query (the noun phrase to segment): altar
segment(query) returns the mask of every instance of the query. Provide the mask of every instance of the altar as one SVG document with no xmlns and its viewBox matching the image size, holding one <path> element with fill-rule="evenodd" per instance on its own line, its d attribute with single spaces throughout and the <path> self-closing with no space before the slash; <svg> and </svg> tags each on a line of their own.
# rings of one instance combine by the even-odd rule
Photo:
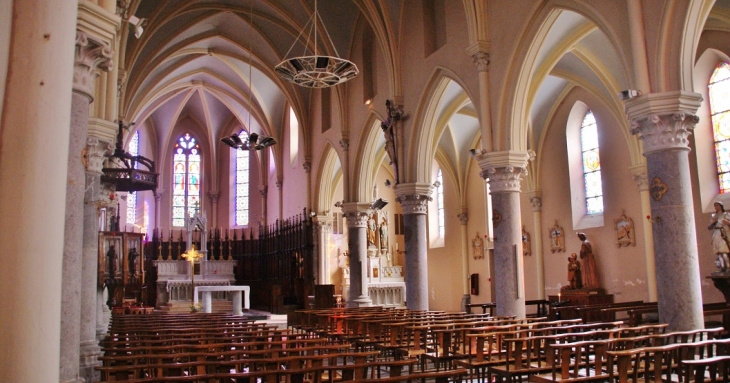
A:
<svg viewBox="0 0 730 383">
<path fill-rule="evenodd" d="M 193 302 L 193 288 L 190 271 L 190 262 L 182 260 L 159 260 L 152 263 L 157 267 L 157 284 L 156 288 L 158 308 L 177 302 Z M 201 261 L 200 274 L 196 274 L 195 281 L 195 286 L 230 286 L 235 284 L 235 276 L 233 272 L 235 261 L 219 260 Z M 211 297 L 215 300 L 227 300 L 229 295 L 224 292 L 218 292 Z"/>
</svg>

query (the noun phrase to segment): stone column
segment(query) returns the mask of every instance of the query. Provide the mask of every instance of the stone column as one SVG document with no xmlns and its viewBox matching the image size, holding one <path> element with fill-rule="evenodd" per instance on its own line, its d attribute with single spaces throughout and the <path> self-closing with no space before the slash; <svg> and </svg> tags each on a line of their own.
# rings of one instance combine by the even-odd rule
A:
<svg viewBox="0 0 730 383">
<path fill-rule="evenodd" d="M 315 253 L 317 256 L 315 271 L 315 279 L 318 284 L 328 284 L 330 281 L 329 256 L 328 241 L 332 226 L 333 218 L 328 215 L 318 215 L 314 217 L 316 233 L 315 236 Z"/>
<path fill-rule="evenodd" d="M 644 157 L 646 157 L 652 220 L 656 268 L 659 320 L 669 324 L 669 329 L 674 331 L 704 328 L 700 276 L 688 154 L 688 138 L 699 119 L 695 114 L 703 99 L 699 94 L 682 91 L 674 91 L 644 95 L 626 102 L 626 109 L 632 128 L 631 132 L 643 140 Z"/>
<path fill-rule="evenodd" d="M 494 258 L 495 294 L 497 307 L 496 314 L 500 316 L 515 316 L 519 318 L 524 318 L 526 314 L 525 308 L 524 273 L 521 227 L 520 194 L 520 184 L 521 178 L 526 172 L 528 154 L 524 152 L 508 151 L 487 153 L 478 157 L 479 164 L 482 171 L 482 176 L 488 179 L 492 201 L 494 228 Z"/>
<path fill-rule="evenodd" d="M 489 93 L 490 86 L 489 79 L 489 54 L 483 45 L 478 44 L 471 47 L 470 48 L 474 64 L 477 66 L 479 82 L 479 92 L 478 107 L 482 136 L 482 144 L 484 149 L 490 152 L 492 151 L 491 108 Z"/>
<path fill-rule="evenodd" d="M 343 203 L 342 209 L 347 221 L 348 233 L 348 247 L 350 263 L 350 289 L 347 307 L 362 307 L 372 305 L 372 301 L 369 297 L 367 278 L 367 247 L 366 226 L 369 214 L 369 204 L 363 204 L 355 202 Z"/>
<path fill-rule="evenodd" d="M 428 310 L 429 306 L 428 297 L 428 276 L 427 253 L 428 244 L 427 237 L 427 214 L 428 202 L 431 201 L 432 185 L 428 184 L 408 183 L 410 184 L 395 184 L 394 191 L 397 197 L 396 201 L 400 203 L 402 207 L 404 226 L 406 297 L 407 308 L 413 310 Z"/>
<path fill-rule="evenodd" d="M 86 164 L 85 181 L 86 186 L 84 199 L 83 216 L 83 239 L 82 262 L 81 291 L 81 318 L 80 357 L 79 368 L 80 376 L 88 382 L 100 380 L 100 373 L 95 371 L 93 367 L 101 365 L 98 357 L 101 353 L 97 338 L 97 314 L 99 307 L 107 303 L 103 301 L 99 302 L 98 297 L 103 294 L 98 284 L 98 251 L 99 214 L 100 208 L 112 202 L 107 198 L 112 191 L 101 184 L 100 179 L 105 158 L 112 153 L 114 147 L 111 143 L 100 140 L 94 137 L 88 137 L 86 144 L 85 159 Z"/>
<path fill-rule="evenodd" d="M 541 191 L 533 191 L 528 193 L 533 211 L 533 218 L 534 232 L 532 238 L 535 239 L 531 242 L 534 246 L 534 252 L 531 253 L 535 256 L 536 266 L 536 282 L 538 290 L 538 299 L 546 299 L 545 289 L 544 268 L 544 259 L 542 237 L 542 223 L 541 212 L 542 200 Z"/>
<path fill-rule="evenodd" d="M 279 213 L 278 213 L 280 222 L 281 221 L 283 221 L 283 180 L 281 179 L 277 179 L 276 184 L 276 185 L 278 192 L 278 207 Z"/>
<path fill-rule="evenodd" d="M 215 228 L 221 226 L 218 222 L 218 207 L 219 195 L 220 195 L 219 191 L 212 191 L 207 194 L 211 201 L 211 208 L 212 210 L 211 219 L 209 227 Z M 229 223 L 226 223 L 226 227 L 228 227 Z"/>
<path fill-rule="evenodd" d="M 162 204 L 161 201 L 164 193 L 164 189 L 160 188 L 156 189 L 158 190 L 153 191 L 153 195 L 155 200 L 155 228 L 160 228 L 160 220 L 161 208 Z"/>
<path fill-rule="evenodd" d="M 266 226 L 267 222 L 268 207 L 267 206 L 268 185 L 264 184 L 263 185 L 259 185 L 258 188 L 260 194 L 262 198 L 262 220 L 258 223 L 262 226 Z M 252 217 L 249 217 L 249 221 L 250 219 Z"/>
<path fill-rule="evenodd" d="M 0 240 L 3 250 L 0 254 L 0 324 L 0 373 L 3 382 L 59 382 L 60 372 L 61 328 L 63 298 L 64 232 L 71 113 L 74 52 L 70 49 L 74 44 L 77 10 L 74 4 L 59 0 L 11 1 L 12 23 L 7 28 L 10 48 L 13 54 L 8 57 L 8 68 L 4 86 L 3 109 L 0 124 L 0 227 Z M 74 155 L 80 164 L 80 149 Z M 78 337 L 78 320 L 75 332 Z M 73 347 L 78 348 L 78 339 Z"/>
<path fill-rule="evenodd" d="M 466 305 L 471 304 L 470 297 L 471 299 L 469 280 L 469 248 L 467 228 L 468 218 L 468 211 L 466 207 L 462 207 L 461 211 L 458 215 L 461 224 L 460 227 L 462 247 L 462 287 L 463 295 L 460 308 L 463 312 L 467 311 Z"/>
<path fill-rule="evenodd" d="M 644 217 L 651 216 L 651 207 L 649 191 L 649 186 L 647 176 L 647 170 L 645 165 L 638 165 L 629 168 L 639 189 L 641 201 L 643 230 L 644 234 L 644 251 L 646 259 L 648 301 L 653 302 L 657 302 L 657 290 L 655 258 L 654 249 L 653 228 L 650 220 Z"/>
<path fill-rule="evenodd" d="M 90 104 L 93 100 L 94 82 L 98 68 L 108 69 L 111 64 L 112 50 L 105 44 L 94 40 L 82 31 L 76 31 L 76 54 L 74 68 L 68 164 L 68 172 L 66 194 L 66 212 L 63 271 L 61 337 L 61 351 L 60 382 L 80 382 L 79 349 L 81 338 L 80 327 L 82 311 L 93 319 L 92 341 L 95 341 L 96 317 L 96 309 L 93 305 L 88 313 L 82 305 L 83 297 L 91 292 L 82 291 L 86 286 L 82 283 L 84 276 L 83 271 L 85 260 L 82 255 L 85 216 L 84 201 L 86 182 L 84 163 L 85 159 L 83 154 L 86 150 L 87 129 Z M 98 233 L 98 216 L 92 225 Z M 95 267 L 97 262 L 95 257 L 92 263 Z M 93 244 L 98 248 L 98 240 Z M 93 296 L 95 302 L 95 282 Z M 97 278 L 94 272 L 94 283 Z"/>
</svg>

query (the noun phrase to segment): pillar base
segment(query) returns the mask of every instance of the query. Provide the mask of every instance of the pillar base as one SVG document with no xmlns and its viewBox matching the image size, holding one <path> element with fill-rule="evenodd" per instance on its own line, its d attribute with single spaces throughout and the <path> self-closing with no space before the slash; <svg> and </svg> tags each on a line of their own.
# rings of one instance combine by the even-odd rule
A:
<svg viewBox="0 0 730 383">
<path fill-rule="evenodd" d="M 100 372 L 95 370 L 95 366 L 101 366 L 101 362 L 97 358 L 102 355 L 101 349 L 96 341 L 85 341 L 81 343 L 79 373 L 85 380 L 87 382 L 94 382 L 100 380 Z"/>
<path fill-rule="evenodd" d="M 468 312 L 467 308 L 466 306 L 471 303 L 471 295 L 469 294 L 464 294 L 462 297 L 460 308 L 462 312 Z"/>
<path fill-rule="evenodd" d="M 372 300 L 367 296 L 362 295 L 357 298 L 353 300 L 352 299 L 353 306 L 351 307 L 368 307 L 372 306 Z"/>
</svg>

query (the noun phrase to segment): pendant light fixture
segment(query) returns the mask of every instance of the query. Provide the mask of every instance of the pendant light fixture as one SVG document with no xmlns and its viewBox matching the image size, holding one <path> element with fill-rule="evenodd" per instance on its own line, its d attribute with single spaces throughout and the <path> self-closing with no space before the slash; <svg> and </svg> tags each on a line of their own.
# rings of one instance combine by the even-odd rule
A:
<svg viewBox="0 0 730 383">
<path fill-rule="evenodd" d="M 312 88 L 325 88 L 345 82 L 355 77 L 359 72 L 357 66 L 351 61 L 334 56 L 320 55 L 318 50 L 317 23 L 321 25 L 327 36 L 331 40 L 318 12 L 317 0 L 315 0 L 314 12 L 312 17 L 303 28 L 285 56 L 284 60 L 275 67 L 276 72 L 284 79 L 300 86 Z M 304 50 L 303 55 L 289 58 L 289 54 L 308 28 L 307 38 L 303 42 Z M 307 47 L 313 32 L 314 36 L 314 51 L 312 56 Z M 339 56 L 335 47 L 335 54 Z"/>
</svg>

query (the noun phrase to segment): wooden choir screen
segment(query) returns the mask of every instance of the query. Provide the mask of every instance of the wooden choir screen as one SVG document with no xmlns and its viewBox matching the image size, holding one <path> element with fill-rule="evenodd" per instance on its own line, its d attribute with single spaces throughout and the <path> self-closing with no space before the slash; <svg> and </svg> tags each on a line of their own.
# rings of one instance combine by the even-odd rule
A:
<svg viewBox="0 0 730 383">
<path fill-rule="evenodd" d="M 314 283 L 313 224 L 305 208 L 302 213 L 267 226 L 245 229 L 210 229 L 207 243 L 208 260 L 236 260 L 235 275 L 237 285 L 249 285 L 251 289 L 251 308 L 277 313 L 282 312 L 285 306 L 303 308 L 307 295 L 313 295 Z M 181 254 L 187 250 L 184 230 L 175 230 L 165 233 L 155 228 L 152 233 L 152 237 L 145 245 L 148 291 L 155 291 L 156 279 L 153 260 L 181 260 Z M 200 245 L 200 232 L 193 234 L 193 243 L 198 249 Z M 148 304 L 154 305 L 154 297 L 150 297 Z"/>
</svg>

